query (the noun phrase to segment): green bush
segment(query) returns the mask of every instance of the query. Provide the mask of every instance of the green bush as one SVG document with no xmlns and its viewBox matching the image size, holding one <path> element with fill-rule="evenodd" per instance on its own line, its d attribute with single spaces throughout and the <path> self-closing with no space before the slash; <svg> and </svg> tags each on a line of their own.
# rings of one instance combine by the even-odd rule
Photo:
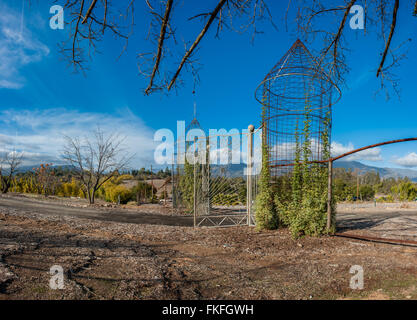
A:
<svg viewBox="0 0 417 320">
<path fill-rule="evenodd" d="M 157 190 L 154 186 L 153 189 L 154 199 L 151 199 L 152 195 L 152 185 L 148 183 L 141 181 L 139 181 L 136 186 L 134 186 L 131 190 L 133 196 L 136 200 L 136 195 L 138 194 L 141 199 L 151 200 L 151 202 L 155 202 L 156 200 L 156 196 Z"/>
<path fill-rule="evenodd" d="M 417 186 L 413 183 L 410 181 L 404 181 L 394 186 L 391 189 L 392 194 L 395 199 L 402 201 L 412 201 L 416 200 L 417 196 Z"/>
<path fill-rule="evenodd" d="M 122 174 L 124 175 L 117 176 L 112 179 L 112 183 L 116 184 L 120 184 L 124 181 L 128 180 L 132 180 L 134 177 L 132 175 L 126 174 Z"/>
<path fill-rule="evenodd" d="M 262 146 L 262 164 L 261 175 L 259 183 L 259 193 L 255 200 L 255 214 L 256 226 L 258 230 L 267 229 L 274 229 L 278 228 L 279 224 L 279 219 L 276 205 L 274 201 L 274 197 L 272 189 L 270 182 L 270 175 L 268 163 L 268 148 L 264 143 Z"/>
<path fill-rule="evenodd" d="M 56 192 L 58 196 L 67 197 L 78 197 L 85 198 L 85 193 L 82 186 L 80 182 L 78 182 L 75 178 L 71 178 L 71 182 L 65 182 L 59 185 L 57 188 Z"/>
<path fill-rule="evenodd" d="M 276 210 L 279 214 L 280 223 L 288 227 L 293 237 L 296 238 L 306 235 L 311 236 L 319 236 L 334 231 L 335 219 L 334 210 L 335 202 L 331 202 L 331 213 L 332 211 L 330 231 L 327 228 L 327 220 L 328 204 L 327 200 L 328 188 L 328 167 L 317 164 L 310 164 L 312 153 L 312 142 L 310 136 L 311 119 L 309 116 L 310 106 L 306 105 L 306 118 L 303 124 L 303 128 L 302 132 L 298 132 L 298 123 L 295 132 L 295 154 L 294 165 L 291 172 L 288 176 L 279 177 L 276 182 L 281 192 L 275 192 L 274 199 Z M 330 146 L 328 138 L 328 134 L 325 130 L 322 134 L 322 145 L 324 158 L 330 158 Z M 339 183 L 339 189 L 344 191 L 346 186 Z M 328 114 L 325 121 L 329 121 Z"/>
<path fill-rule="evenodd" d="M 121 204 L 125 204 L 133 199 L 133 192 L 124 186 L 120 185 L 113 185 L 106 188 L 105 189 L 105 200 L 110 202 L 117 203 L 120 196 L 120 202 Z"/>
<path fill-rule="evenodd" d="M 361 185 L 359 188 L 359 192 L 361 200 L 368 201 L 373 199 L 375 195 L 375 191 L 373 187 L 369 185 Z"/>
<path fill-rule="evenodd" d="M 219 193 L 221 194 L 217 194 L 213 197 L 212 202 L 213 205 L 220 205 L 229 206 L 227 205 L 233 206 L 241 204 L 241 203 L 239 200 L 239 195 L 235 193 L 236 194 L 227 194 Z"/>
</svg>

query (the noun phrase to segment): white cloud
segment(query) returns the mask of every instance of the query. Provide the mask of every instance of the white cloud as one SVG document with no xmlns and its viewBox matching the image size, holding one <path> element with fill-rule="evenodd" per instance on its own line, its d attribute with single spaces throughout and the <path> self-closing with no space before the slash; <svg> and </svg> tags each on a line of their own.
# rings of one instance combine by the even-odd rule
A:
<svg viewBox="0 0 417 320">
<path fill-rule="evenodd" d="M 412 152 L 401 158 L 399 158 L 393 161 L 395 163 L 404 167 L 417 167 L 417 154 L 413 152 Z"/>
<path fill-rule="evenodd" d="M 343 158 L 343 160 L 348 161 L 357 161 L 361 160 L 372 161 L 382 161 L 381 150 L 380 148 L 371 148 L 373 149 L 369 149 L 358 152 L 346 157 L 347 158 Z M 350 143 L 346 146 L 340 143 L 336 142 L 332 142 L 331 147 L 331 153 L 333 157 L 349 152 L 355 149 L 355 148 L 352 143 Z"/>
<path fill-rule="evenodd" d="M 0 4 L 0 85 L 0 89 L 20 89 L 24 84 L 25 80 L 20 72 L 23 67 L 31 63 L 39 61 L 50 52 L 49 48 L 36 38 L 34 34 L 27 28 L 24 25 L 22 13 L 13 10 L 4 4 Z"/>
<path fill-rule="evenodd" d="M 136 155 L 130 165 L 137 167 L 152 163 L 154 149 L 156 144 L 153 139 L 153 130 L 145 125 L 142 121 L 127 108 L 114 115 L 86 112 L 81 112 L 76 110 L 58 109 L 35 110 L 35 111 L 26 110 L 18 112 L 11 110 L 0 111 L 0 149 L 23 151 L 25 155 L 25 165 L 39 164 L 41 162 L 51 162 L 55 164 L 62 163 L 60 156 L 64 143 L 64 135 L 83 138 L 98 127 L 107 134 L 116 132 L 125 138 L 124 145 L 129 152 Z"/>
</svg>

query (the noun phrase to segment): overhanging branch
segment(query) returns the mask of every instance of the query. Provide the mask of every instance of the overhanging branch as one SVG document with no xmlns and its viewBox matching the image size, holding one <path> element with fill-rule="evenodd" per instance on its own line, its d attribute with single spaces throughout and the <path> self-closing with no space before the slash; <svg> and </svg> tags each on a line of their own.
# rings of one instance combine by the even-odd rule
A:
<svg viewBox="0 0 417 320">
<path fill-rule="evenodd" d="M 177 70 L 168 86 L 168 91 L 171 89 L 178 77 L 184 65 L 198 45 L 201 40 L 205 35 L 210 27 L 212 23 L 224 5 L 227 1 L 228 0 L 220 0 L 213 12 L 211 12 L 210 17 L 206 24 L 190 48 L 185 54 L 182 59 Z"/>
<path fill-rule="evenodd" d="M 90 15 L 96 4 L 97 0 L 93 0 L 82 22 L 82 24 L 85 24 L 87 21 Z"/>
<path fill-rule="evenodd" d="M 164 41 L 165 39 L 166 31 L 168 24 L 172 7 L 173 1 L 174 0 L 168 0 L 166 4 L 165 14 L 163 18 L 161 27 L 160 34 L 158 41 L 158 48 L 154 67 L 150 78 L 150 82 L 148 86 L 145 90 L 145 94 L 149 94 L 150 90 L 152 89 L 153 85 L 154 78 L 159 68 L 160 63 L 161 59 Z"/>
<path fill-rule="evenodd" d="M 385 61 L 392 39 L 395 29 L 396 26 L 397 16 L 399 5 L 399 0 L 396 0 L 395 3 L 393 12 L 393 16 L 391 25 L 389 37 L 387 42 L 385 48 L 382 59 L 379 66 L 377 73 L 377 77 L 379 77 L 379 76 L 382 71 Z"/>
</svg>

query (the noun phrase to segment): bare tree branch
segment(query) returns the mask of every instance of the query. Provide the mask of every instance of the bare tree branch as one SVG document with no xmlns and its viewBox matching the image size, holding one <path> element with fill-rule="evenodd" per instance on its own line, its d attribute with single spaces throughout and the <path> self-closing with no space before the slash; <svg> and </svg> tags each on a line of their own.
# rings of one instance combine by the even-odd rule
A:
<svg viewBox="0 0 417 320">
<path fill-rule="evenodd" d="M 12 183 L 13 177 L 22 162 L 24 154 L 23 152 L 19 153 L 14 150 L 11 152 L 5 151 L 0 154 L 0 175 L 1 193 L 7 193 Z"/>
<path fill-rule="evenodd" d="M 384 65 L 387 54 L 390 47 L 393 35 L 395 30 L 399 5 L 399 0 L 395 0 L 394 10 L 393 11 L 393 16 L 390 31 L 389 37 L 387 42 L 386 43 L 385 48 L 382 59 L 379 66 L 377 73 L 377 77 L 379 77 L 380 74 Z"/>
<path fill-rule="evenodd" d="M 133 4 L 135 0 L 128 0 L 126 14 L 119 13 L 117 15 L 111 12 L 110 0 L 92 0 L 85 14 L 86 0 L 67 0 L 64 5 L 64 9 L 68 12 L 71 19 L 68 23 L 70 27 L 70 32 L 69 39 L 60 44 L 61 52 L 76 72 L 80 71 L 84 72 L 86 60 L 86 51 L 88 48 L 87 56 L 91 59 L 93 55 L 97 50 L 96 45 L 104 36 L 106 30 L 108 29 L 118 38 L 124 39 L 126 43 L 122 51 L 123 54 L 127 46 L 128 39 L 132 32 L 134 23 L 133 16 Z M 132 21 L 128 23 L 123 22 L 131 15 Z M 122 31 L 130 28 L 130 32 Z"/>
<path fill-rule="evenodd" d="M 323 40 L 323 45 L 318 46 L 324 49 L 319 50 L 319 62 L 322 68 L 327 71 L 334 81 L 340 84 L 345 82 L 344 76 L 349 70 L 348 65 L 346 62 L 345 53 L 350 51 L 351 46 L 346 41 L 344 35 L 348 32 L 346 26 L 351 8 L 359 1 L 351 0 L 345 0 L 345 5 L 332 5 L 331 1 L 319 0 L 308 1 L 304 0 L 300 0 L 301 4 L 298 8 L 297 22 L 298 30 L 307 42 L 314 42 L 318 40 Z M 400 61 L 404 59 L 405 55 L 397 49 L 393 50 L 393 35 L 396 28 L 399 14 L 399 0 L 395 0 L 395 4 L 392 13 L 390 6 L 391 2 L 386 0 L 380 0 L 368 1 L 366 0 L 361 4 L 364 9 L 364 34 L 370 33 L 367 29 L 374 28 L 378 36 L 384 43 L 384 48 L 378 70 L 375 70 L 376 74 L 381 80 L 381 88 L 385 89 L 389 98 L 388 89 L 384 82 L 385 81 L 391 84 L 392 89 L 398 94 L 399 80 L 390 70 L 400 66 Z M 322 28 L 324 21 L 327 25 L 327 28 Z M 389 57 L 392 63 L 386 63 Z M 389 30 L 389 35 L 385 35 L 388 28 Z M 333 16 L 333 22 L 329 19 Z"/>
<path fill-rule="evenodd" d="M 168 86 L 168 91 L 171 89 L 174 84 L 184 65 L 191 55 L 195 49 L 210 27 L 212 23 L 215 19 L 217 15 L 227 1 L 228 0 L 220 0 L 215 9 L 211 12 L 210 17 L 206 24 L 194 42 L 185 54 L 182 59 L 177 70 L 171 80 Z"/>
<path fill-rule="evenodd" d="M 184 81 L 183 76 L 186 72 L 194 77 L 194 86 L 198 80 L 199 63 L 196 58 L 200 43 L 214 23 L 216 28 L 215 37 L 218 37 L 225 28 L 242 34 L 252 29 L 252 41 L 260 32 L 257 21 L 268 17 L 272 25 L 276 28 L 267 4 L 273 0 L 217 0 L 217 6 L 210 12 L 206 9 L 185 20 L 194 21 L 199 17 L 203 22 L 197 37 L 190 42 L 183 40 L 184 46 L 178 58 L 177 30 L 173 27 L 173 11 L 178 2 L 173 0 L 146 0 L 142 3 L 145 9 L 149 8 L 150 21 L 147 39 L 155 46 L 149 52 L 139 51 L 137 55 L 139 73 L 150 80 L 143 93 L 149 94 L 157 90 L 171 91 L 172 87 L 179 87 Z M 351 8 L 360 1 L 352 0 L 342 0 L 336 5 L 329 0 L 288 0 L 284 17 L 286 30 L 289 28 L 288 20 L 292 12 L 296 13 L 297 36 L 307 41 L 323 40 L 322 44 L 312 47 L 321 48 L 318 55 L 321 67 L 333 77 L 336 82 L 344 82 L 344 76 L 349 70 L 345 57 L 350 48 L 345 37 Z M 109 30 L 111 34 L 126 41 L 122 53 L 126 50 L 129 37 L 133 30 L 134 20 L 133 3 L 137 0 L 126 0 L 123 5 L 127 7 L 125 15 L 112 10 L 116 0 L 90 0 L 87 8 L 86 0 L 65 0 L 65 9 L 69 9 L 71 18 L 71 34 L 67 46 L 63 46 L 62 51 L 76 71 L 84 69 L 85 58 L 84 51 L 88 49 L 88 58 L 97 51 L 96 45 L 104 36 L 105 31 Z M 376 75 L 383 81 L 391 82 L 393 87 L 397 86 L 398 79 L 390 73 L 389 69 L 397 67 L 402 57 L 401 52 L 392 51 L 393 34 L 397 26 L 399 0 L 395 0 L 395 4 L 391 20 L 391 2 L 387 0 L 364 0 L 360 3 L 365 9 L 365 33 L 369 33 L 368 28 L 375 28 L 378 35 L 384 43 L 382 57 Z M 417 0 L 410 0 L 410 8 L 417 17 Z M 169 72 L 174 61 L 176 65 L 173 73 Z M 131 15 L 132 21 L 126 25 L 125 21 Z M 389 24 L 391 24 L 389 35 L 385 35 Z M 130 32 L 126 33 L 126 28 L 130 28 Z M 392 58 L 392 64 L 386 61 Z M 326 17 L 325 21 L 319 19 Z"/>
<path fill-rule="evenodd" d="M 162 20 L 162 22 L 160 34 L 158 44 L 157 54 L 154 67 L 151 75 L 149 84 L 147 88 L 145 89 L 145 93 L 148 94 L 152 88 L 155 75 L 158 70 L 161 58 L 166 32 L 167 27 L 170 16 L 171 11 L 173 2 L 173 0 L 168 0 L 166 6 L 165 14 Z"/>
<path fill-rule="evenodd" d="M 82 22 L 82 24 L 85 24 L 90 16 L 90 15 L 96 4 L 97 0 L 93 0 Z"/>
<path fill-rule="evenodd" d="M 87 193 L 90 204 L 94 204 L 96 191 L 107 181 L 113 177 L 122 170 L 126 169 L 133 156 L 128 154 L 122 146 L 124 139 L 116 134 L 105 135 L 98 127 L 94 133 L 94 138 L 92 141 L 89 137 L 84 138 L 83 142 L 78 138 L 73 138 L 65 135 L 66 142 L 62 154 L 62 158 L 70 165 L 74 168 Z"/>
</svg>

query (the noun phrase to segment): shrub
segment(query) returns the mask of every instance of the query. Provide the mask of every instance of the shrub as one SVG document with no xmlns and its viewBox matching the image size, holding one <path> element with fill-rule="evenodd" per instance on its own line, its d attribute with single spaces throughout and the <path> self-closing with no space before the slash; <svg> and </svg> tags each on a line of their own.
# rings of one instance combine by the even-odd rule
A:
<svg viewBox="0 0 417 320">
<path fill-rule="evenodd" d="M 258 230 L 265 229 L 274 229 L 278 228 L 279 224 L 279 220 L 276 205 L 274 201 L 274 197 L 270 183 L 270 176 L 268 164 L 268 148 L 264 143 L 262 146 L 262 164 L 261 175 L 259 183 L 259 193 L 255 200 L 255 210 L 256 226 Z"/>
<path fill-rule="evenodd" d="M 124 186 L 120 185 L 113 185 L 105 188 L 105 200 L 110 202 L 117 203 L 120 196 L 120 202 L 121 204 L 125 204 L 131 200 L 133 199 L 133 192 Z"/>
<path fill-rule="evenodd" d="M 298 131 L 298 127 L 296 127 L 295 140 L 295 154 L 294 165 L 290 176 L 277 178 L 278 187 L 285 186 L 282 191 L 275 193 L 274 201 L 280 220 L 281 224 L 287 226 L 294 238 L 306 235 L 313 236 L 318 236 L 334 231 L 335 227 L 335 219 L 334 210 L 335 202 L 331 202 L 331 225 L 329 230 L 327 230 L 327 218 L 328 168 L 318 164 L 310 164 L 312 153 L 311 149 L 310 128 L 311 120 L 308 115 L 311 107 L 307 105 L 306 110 L 307 114 L 302 133 Z M 330 158 L 330 151 L 329 136 L 326 129 L 322 134 L 322 145 L 324 158 Z M 339 183 L 338 187 L 341 191 L 342 197 L 345 190 L 345 185 Z M 325 121 L 329 121 L 329 116 L 328 114 Z"/>
<path fill-rule="evenodd" d="M 215 205 L 233 206 L 238 205 L 240 204 L 239 197 L 239 195 L 235 193 L 233 194 L 227 194 L 219 193 L 214 196 L 212 200 L 212 204 Z"/>
<path fill-rule="evenodd" d="M 369 185 L 361 185 L 359 188 L 359 192 L 362 200 L 367 201 L 371 200 L 373 199 L 375 195 L 375 191 L 373 187 Z"/>
<path fill-rule="evenodd" d="M 409 181 L 404 181 L 394 186 L 391 189 L 392 194 L 397 200 L 404 201 L 414 201 L 417 197 L 417 186 L 411 182 Z"/>
<path fill-rule="evenodd" d="M 153 203 L 156 199 L 156 196 L 157 190 L 154 186 L 153 189 L 154 199 L 151 199 L 152 193 L 152 185 L 148 183 L 140 181 L 139 181 L 136 186 L 134 186 L 131 190 L 133 196 L 136 200 L 136 195 L 139 194 L 140 198 L 150 199 Z"/>
<path fill-rule="evenodd" d="M 112 179 L 112 183 L 117 184 L 117 185 L 122 183 L 123 181 L 135 179 L 134 178 L 132 175 L 128 174 L 122 174 L 124 175 L 117 176 Z"/>
<path fill-rule="evenodd" d="M 73 179 L 72 177 L 71 182 L 65 182 L 59 185 L 57 189 L 57 194 L 58 196 L 67 197 L 81 197 L 85 198 L 85 195 L 79 182 L 74 178 Z"/>
</svg>

